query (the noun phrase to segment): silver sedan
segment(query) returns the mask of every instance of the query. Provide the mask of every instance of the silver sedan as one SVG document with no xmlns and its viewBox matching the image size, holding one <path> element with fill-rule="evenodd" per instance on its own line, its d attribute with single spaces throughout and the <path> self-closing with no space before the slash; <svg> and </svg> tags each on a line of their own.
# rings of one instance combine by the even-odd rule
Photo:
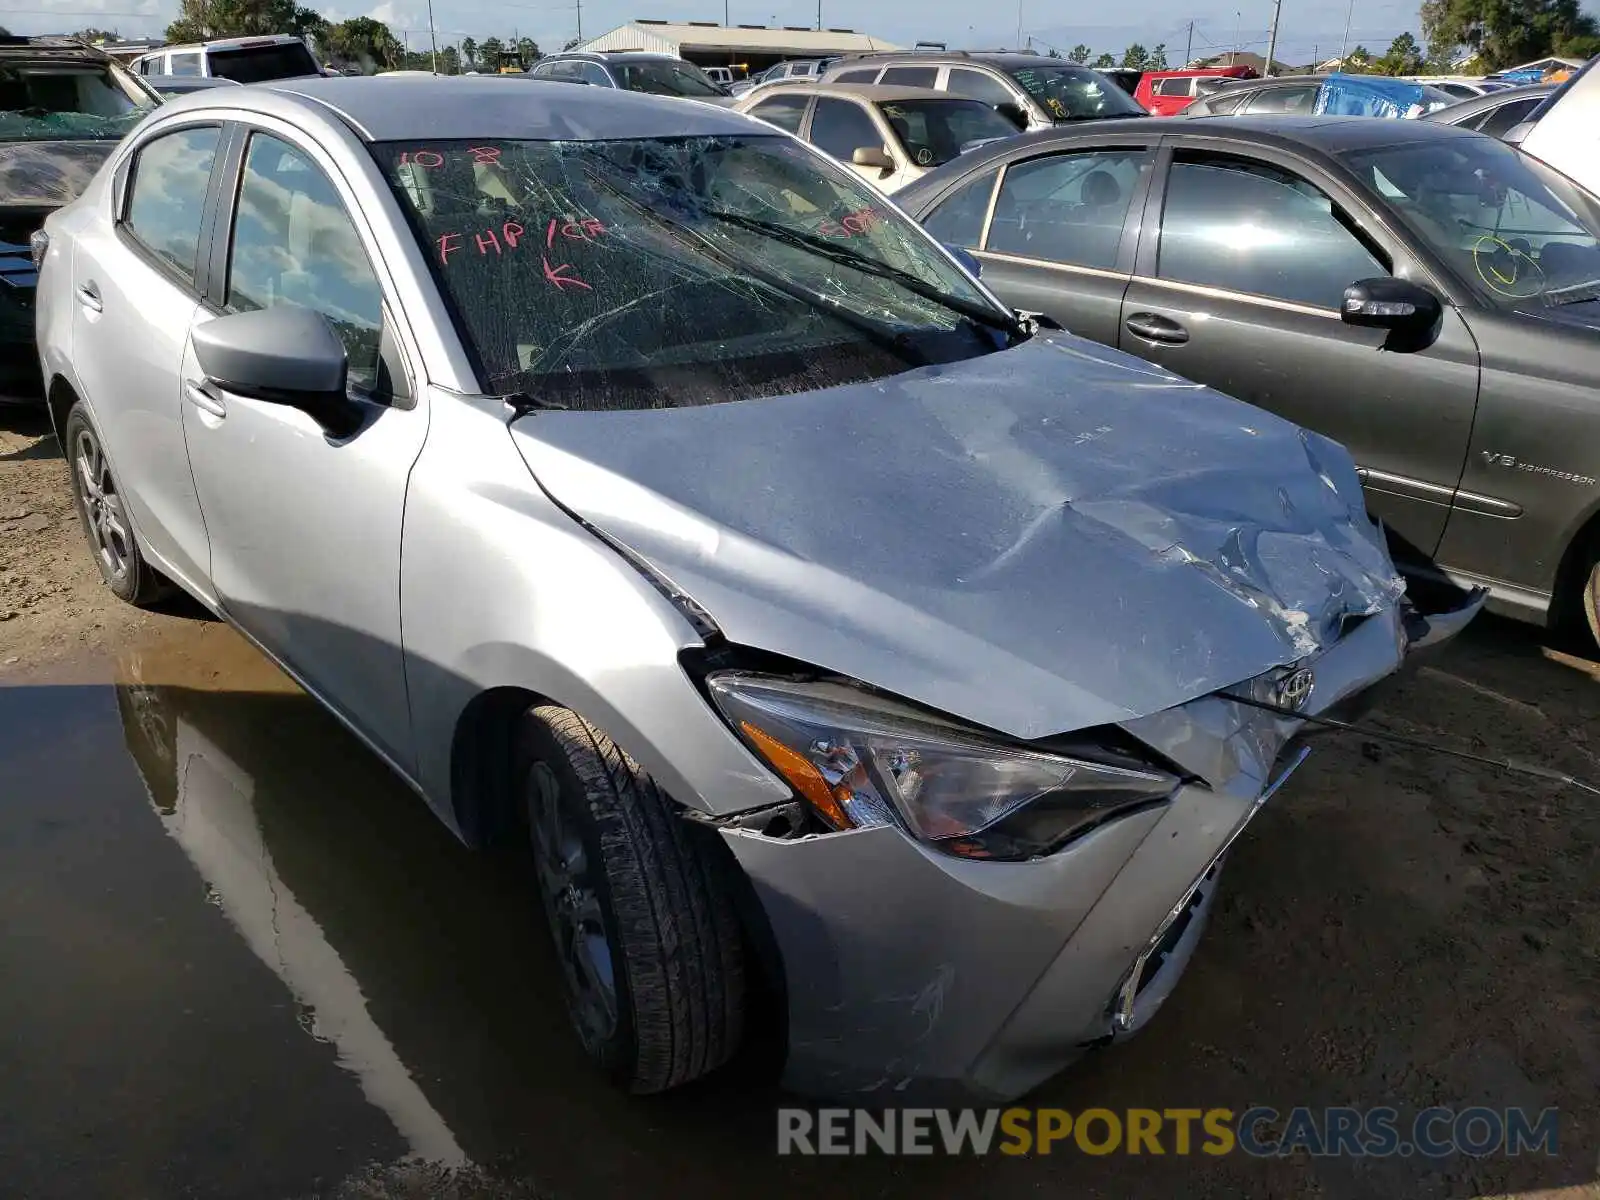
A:
<svg viewBox="0 0 1600 1200">
<path fill-rule="evenodd" d="M 1302 716 L 1342 706 L 1397 669 L 1414 638 L 1447 634 L 1475 609 L 1428 618 L 1410 609 L 1347 453 L 1318 435 L 1007 310 L 950 254 L 850 172 L 773 127 L 702 104 L 534 82 L 393 77 L 289 80 L 180 98 L 151 115 L 37 239 L 39 344 L 51 405 L 94 556 L 110 588 L 137 604 L 177 586 L 232 623 L 351 727 L 468 843 L 528 837 L 575 1031 L 599 1067 L 636 1092 L 663 1090 L 713 1070 L 737 1049 L 757 976 L 784 999 L 788 1085 L 810 1093 L 1015 1095 L 1150 1018 L 1191 954 L 1230 843 L 1304 755 Z"/>
</svg>

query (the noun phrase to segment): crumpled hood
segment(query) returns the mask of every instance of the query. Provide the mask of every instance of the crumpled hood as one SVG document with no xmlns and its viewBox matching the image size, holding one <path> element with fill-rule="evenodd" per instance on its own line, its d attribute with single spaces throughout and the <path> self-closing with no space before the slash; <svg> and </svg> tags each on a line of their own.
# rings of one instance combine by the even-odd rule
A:
<svg viewBox="0 0 1600 1200">
<path fill-rule="evenodd" d="M 1404 588 L 1366 511 L 1351 459 L 1339 445 L 1144 362 L 1064 334 L 965 362 L 917 369 L 886 379 L 787 397 L 681 409 L 594 413 L 541 411 L 514 421 L 511 435 L 540 484 L 559 503 L 632 551 L 705 610 L 730 640 L 814 664 L 1016 737 L 1031 738 L 1146 715 L 1305 657 L 1335 639 L 1347 615 L 1372 613 L 1396 602 Z"/>
<path fill-rule="evenodd" d="M 0 216 L 8 206 L 59 207 L 71 201 L 84 191 L 98 170 L 118 144 L 115 139 L 90 141 L 0 142 Z"/>
</svg>

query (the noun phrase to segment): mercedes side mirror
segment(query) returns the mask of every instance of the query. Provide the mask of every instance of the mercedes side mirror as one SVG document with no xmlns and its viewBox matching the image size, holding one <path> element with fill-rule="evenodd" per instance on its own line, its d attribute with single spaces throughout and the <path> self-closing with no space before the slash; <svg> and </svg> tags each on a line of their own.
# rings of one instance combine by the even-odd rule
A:
<svg viewBox="0 0 1600 1200">
<path fill-rule="evenodd" d="M 1377 277 L 1356 282 L 1345 290 L 1341 310 L 1342 321 L 1350 325 L 1413 333 L 1431 330 L 1442 314 L 1440 302 L 1431 292 L 1410 281 L 1391 277 Z"/>
<path fill-rule="evenodd" d="M 285 305 L 221 316 L 196 327 L 192 336 L 196 359 L 209 384 L 225 393 L 303 411 L 331 435 L 339 439 L 355 433 L 362 421 L 362 408 L 346 394 L 348 365 L 345 348 L 324 317 L 300 306 Z"/>
</svg>

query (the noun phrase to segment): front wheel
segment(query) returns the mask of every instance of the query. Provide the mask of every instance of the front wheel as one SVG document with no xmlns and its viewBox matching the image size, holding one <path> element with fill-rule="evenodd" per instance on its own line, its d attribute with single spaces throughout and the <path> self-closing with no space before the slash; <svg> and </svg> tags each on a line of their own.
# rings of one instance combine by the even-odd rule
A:
<svg viewBox="0 0 1600 1200">
<path fill-rule="evenodd" d="M 1587 648 L 1591 654 L 1600 650 L 1600 559 L 1597 559 L 1585 581 L 1583 591 L 1583 607 L 1591 640 L 1590 644 Z"/>
<path fill-rule="evenodd" d="M 569 709 L 541 705 L 525 714 L 518 741 L 517 776 L 523 791 L 539 889 L 560 964 L 569 1017 L 585 1049 L 600 1068 L 634 1093 L 659 1092 L 702 1076 L 728 1060 L 740 1042 L 744 1011 L 744 979 L 740 927 L 731 897 L 728 856 L 714 832 L 683 820 L 650 777 L 601 732 Z"/>
<path fill-rule="evenodd" d="M 105 455 L 100 435 L 81 402 L 73 407 L 66 422 L 64 452 L 68 463 L 79 517 L 103 580 L 118 598 L 137 606 L 147 606 L 168 594 L 172 587 L 145 559 L 136 539 L 122 490 Z"/>
</svg>

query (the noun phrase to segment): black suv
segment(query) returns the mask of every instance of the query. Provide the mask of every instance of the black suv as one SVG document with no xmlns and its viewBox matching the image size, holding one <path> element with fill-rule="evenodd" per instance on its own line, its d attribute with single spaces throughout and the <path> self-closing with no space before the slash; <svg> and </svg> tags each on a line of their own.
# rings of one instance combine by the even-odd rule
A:
<svg viewBox="0 0 1600 1200">
<path fill-rule="evenodd" d="M 0 37 L 0 402 L 38 402 L 42 391 L 34 339 L 34 292 L 36 276 L 29 240 L 49 213 L 78 195 L 122 137 L 161 101 L 159 97 L 102 51 L 66 38 Z"/>
<path fill-rule="evenodd" d="M 823 75 L 823 82 L 877 84 L 931 88 L 982 101 L 1008 116 L 1022 129 L 1029 130 L 1093 119 L 1146 116 L 1146 111 L 1130 94 L 1101 72 L 1068 61 L 1033 54 L 992 52 L 872 52 L 837 62 Z"/>
<path fill-rule="evenodd" d="M 565 52 L 541 58 L 527 73 L 535 78 L 688 98 L 726 105 L 732 103 L 726 92 L 695 65 L 675 56 L 654 52 L 626 50 L 595 52 Z"/>
</svg>

